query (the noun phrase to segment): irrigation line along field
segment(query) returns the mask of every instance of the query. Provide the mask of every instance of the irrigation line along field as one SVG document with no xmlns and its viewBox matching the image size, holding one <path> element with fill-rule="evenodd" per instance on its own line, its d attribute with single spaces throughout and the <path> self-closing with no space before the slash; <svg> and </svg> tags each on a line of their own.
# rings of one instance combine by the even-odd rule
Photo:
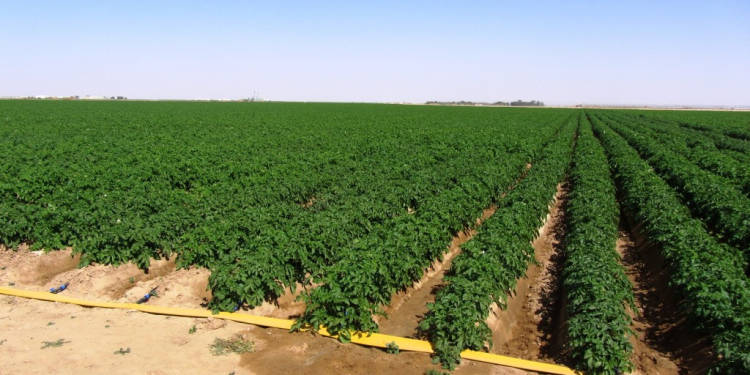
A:
<svg viewBox="0 0 750 375">
<path fill-rule="evenodd" d="M 80 305 L 83 306 L 135 310 L 155 314 L 189 317 L 212 317 L 263 326 L 288 330 L 294 323 L 290 320 L 280 319 L 225 312 L 214 314 L 207 310 L 161 307 L 142 304 L 94 301 L 90 301 L 44 292 L 29 291 L 0 287 L 0 294 Z M 473 360 L 544 373 L 564 375 L 583 375 L 563 366 L 535 362 L 479 352 L 465 351 L 460 355 L 467 359 Z M 431 353 L 432 351 L 430 343 L 419 340 L 376 334 L 360 334 L 351 334 L 352 342 L 362 345 L 387 348 L 390 343 L 396 343 L 401 350 Z M 321 335 L 335 337 L 323 328 L 317 330 Z"/>
<path fill-rule="evenodd" d="M 750 145 L 747 113 L 726 113 L 446 107 L 352 104 L 0 101 L 0 146 L 5 152 L 0 164 L 0 244 L 15 250 L 22 242 L 35 250 L 72 249 L 82 265 L 131 263 L 158 274 L 164 257 L 170 259 L 165 269 L 193 267 L 207 268 L 209 308 L 218 311 L 266 306 L 294 294 L 296 287 L 316 287 L 302 293 L 308 308 L 297 323 L 327 326 L 345 342 L 351 331 L 377 331 L 373 318 L 392 300 L 394 293 L 413 285 L 436 260 L 440 260 L 453 236 L 473 226 L 484 210 L 497 201 L 498 210 L 452 262 L 448 283 L 422 323 L 437 344 L 438 359 L 452 367 L 464 346 L 481 348 L 488 343 L 482 330 L 487 311 L 483 303 L 502 302 L 532 258 L 528 245 L 569 161 L 571 145 L 577 115 L 588 113 L 622 190 L 623 206 L 643 227 L 650 241 L 660 246 L 693 324 L 711 335 L 719 369 L 750 372 L 742 362 L 750 348 L 748 289 L 738 248 L 747 249 L 747 198 L 743 172 L 732 172 L 748 160 Z M 462 285 L 479 306 L 464 307 L 453 292 Z M 530 162 L 534 165 L 526 179 L 498 201 Z M 613 362 L 606 354 L 591 354 L 592 364 Z M 662 130 L 682 135 L 679 142 L 670 142 Z M 708 233 L 691 215 L 702 218 L 714 233 Z M 450 321 L 453 310 L 468 314 Z M 121 296 L 128 288 L 113 291 Z M 497 248 L 511 249 L 500 255 Z M 642 138 L 660 135 L 655 141 Z"/>
</svg>

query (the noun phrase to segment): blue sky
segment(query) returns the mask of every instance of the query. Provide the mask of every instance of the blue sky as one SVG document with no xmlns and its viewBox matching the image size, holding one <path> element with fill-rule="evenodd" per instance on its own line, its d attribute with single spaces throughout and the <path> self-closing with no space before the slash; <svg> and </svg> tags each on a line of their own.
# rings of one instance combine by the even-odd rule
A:
<svg viewBox="0 0 750 375">
<path fill-rule="evenodd" d="M 51 95 L 122 95 L 132 98 L 173 99 L 251 97 L 255 91 L 269 100 L 407 102 L 470 100 L 474 101 L 541 100 L 548 104 L 621 104 L 750 105 L 750 1 L 738 1 L 436 1 L 244 1 L 184 2 L 156 1 L 91 2 L 83 1 L 0 1 L 0 96 Z"/>
</svg>

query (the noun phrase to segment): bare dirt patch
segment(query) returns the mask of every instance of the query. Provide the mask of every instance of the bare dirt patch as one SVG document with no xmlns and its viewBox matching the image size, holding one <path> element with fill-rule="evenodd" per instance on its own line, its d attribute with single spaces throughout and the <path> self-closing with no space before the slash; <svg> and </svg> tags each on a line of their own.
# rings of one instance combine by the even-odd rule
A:
<svg viewBox="0 0 750 375">
<path fill-rule="evenodd" d="M 301 315 L 304 311 L 306 306 L 304 302 L 296 300 L 305 288 L 298 282 L 294 293 L 292 293 L 290 288 L 285 288 L 285 294 L 272 303 L 268 302 L 264 302 L 263 304 L 252 309 L 237 311 L 240 313 L 247 313 L 252 315 L 256 315 L 272 317 L 284 319 L 295 319 Z M 316 287 L 316 285 L 307 286 L 307 289 Z"/>
<path fill-rule="evenodd" d="M 299 205 L 304 208 L 308 208 L 312 206 L 317 200 L 317 199 L 314 195 L 307 200 Z"/>
<path fill-rule="evenodd" d="M 18 283 L 38 285 L 42 285 L 48 282 L 54 277 L 59 274 L 76 268 L 80 261 L 80 255 L 73 256 L 71 248 L 50 252 L 46 254 L 42 251 L 30 251 L 27 245 L 23 244 L 18 249 L 10 250 L 0 245 L 0 267 L 6 267 L 0 274 L 0 283 L 6 285 L 11 282 Z"/>
<path fill-rule="evenodd" d="M 283 373 L 296 374 L 359 374 L 388 375 L 392 374 L 423 375 L 428 368 L 443 372 L 438 365 L 431 365 L 429 356 L 423 353 L 401 352 L 397 354 L 388 354 L 383 349 L 370 348 L 349 344 L 342 344 L 335 340 L 319 338 L 310 333 L 289 334 L 280 330 L 258 328 L 253 332 L 261 332 L 255 335 L 256 341 L 263 349 L 252 353 L 242 354 L 240 367 L 256 374 L 279 374 Z M 465 361 L 451 374 L 474 374 L 519 375 L 528 373 L 524 371 L 470 361 Z"/>
<path fill-rule="evenodd" d="M 209 353 L 209 344 L 217 337 L 227 337 L 246 328 L 240 324 L 229 321 L 225 327 L 210 331 L 202 329 L 199 324 L 193 334 L 188 333 L 197 320 L 188 318 L 178 318 L 146 314 L 123 310 L 94 309 L 71 305 L 2 296 L 0 300 L 0 341 L 4 341 L 0 348 L 0 374 L 30 374 L 35 373 L 68 374 L 91 373 L 132 374 L 214 373 L 227 374 L 239 368 L 237 356 L 216 357 Z M 61 339 L 65 342 L 61 346 L 44 348 L 44 342 L 54 342 Z M 122 348 L 125 354 L 115 354 Z"/>
<path fill-rule="evenodd" d="M 208 278 L 211 272 L 203 268 L 189 267 L 191 268 L 175 270 L 165 275 L 143 281 L 138 282 L 130 289 L 128 289 L 121 300 L 128 301 L 136 301 L 155 288 L 157 288 L 158 297 L 150 300 L 149 304 L 160 306 L 171 307 L 199 308 L 207 304 L 212 297 L 210 290 L 208 290 Z"/>
</svg>

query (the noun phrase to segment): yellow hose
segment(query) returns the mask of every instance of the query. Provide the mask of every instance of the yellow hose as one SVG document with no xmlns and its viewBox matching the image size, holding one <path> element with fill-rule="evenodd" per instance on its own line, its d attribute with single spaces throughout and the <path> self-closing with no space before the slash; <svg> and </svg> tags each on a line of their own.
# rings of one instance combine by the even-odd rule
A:
<svg viewBox="0 0 750 375">
<path fill-rule="evenodd" d="M 202 318 L 210 317 L 267 327 L 271 327 L 289 330 L 294 323 L 290 320 L 234 313 L 221 312 L 215 315 L 211 311 L 205 310 L 154 306 L 145 304 L 91 301 L 64 296 L 47 292 L 23 290 L 11 288 L 0 287 L 0 294 L 42 300 L 66 303 L 89 307 L 96 307 L 135 310 L 153 314 Z M 466 359 L 543 373 L 566 375 L 583 375 L 564 366 L 537 362 L 470 350 L 466 350 L 461 353 L 461 357 Z M 374 333 L 353 333 L 351 342 L 362 345 L 385 348 L 389 343 L 394 342 L 402 350 L 429 353 L 433 352 L 431 344 L 427 341 L 405 338 Z M 327 332 L 326 328 L 320 328 L 319 333 L 324 336 L 337 337 Z"/>
</svg>

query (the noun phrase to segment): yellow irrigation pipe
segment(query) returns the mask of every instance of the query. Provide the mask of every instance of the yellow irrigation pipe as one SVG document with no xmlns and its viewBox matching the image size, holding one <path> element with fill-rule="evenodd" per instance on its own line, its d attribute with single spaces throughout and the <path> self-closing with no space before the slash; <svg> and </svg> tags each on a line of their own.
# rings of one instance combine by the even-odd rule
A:
<svg viewBox="0 0 750 375">
<path fill-rule="evenodd" d="M 229 320 L 266 327 L 271 327 L 289 330 L 294 323 L 290 320 L 234 313 L 221 312 L 215 315 L 211 311 L 196 309 L 164 307 L 143 304 L 112 302 L 90 301 L 47 292 L 23 290 L 19 289 L 0 287 L 0 294 L 42 300 L 74 304 L 82 306 L 134 310 L 155 314 L 188 317 L 206 318 L 210 317 Z M 564 366 L 537 362 L 470 350 L 466 350 L 461 353 L 461 357 L 466 359 L 543 373 L 559 375 L 583 375 Z M 433 353 L 431 344 L 426 341 L 379 334 L 353 333 L 351 342 L 362 345 L 385 348 L 390 342 L 395 342 L 401 350 L 429 353 Z M 324 327 L 318 331 L 322 336 L 337 337 L 328 332 Z"/>
</svg>

